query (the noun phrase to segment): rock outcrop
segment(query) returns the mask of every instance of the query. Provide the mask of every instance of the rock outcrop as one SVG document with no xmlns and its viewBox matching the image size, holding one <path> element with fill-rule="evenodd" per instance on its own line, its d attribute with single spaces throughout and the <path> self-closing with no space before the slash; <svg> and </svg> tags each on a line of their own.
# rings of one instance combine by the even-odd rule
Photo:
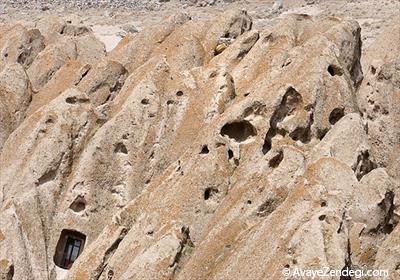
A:
<svg viewBox="0 0 400 280">
<path fill-rule="evenodd" d="M 53 17 L 42 19 L 33 30 L 17 25 L 0 32 L 0 117 L 0 278 L 8 279 L 286 279 L 281 270 L 296 267 L 307 269 L 327 267 L 338 270 L 349 268 L 388 269 L 392 280 L 399 278 L 399 248 L 400 142 L 400 63 L 398 53 L 400 26 L 395 22 L 392 30 L 372 45 L 361 63 L 361 29 L 357 22 L 333 17 L 323 18 L 295 14 L 277 18 L 275 26 L 266 30 L 253 30 L 251 17 L 243 10 L 230 10 L 209 21 L 198 21 L 185 14 L 177 14 L 152 27 L 126 38 L 109 54 L 88 28 L 75 26 Z M 68 246 L 77 249 L 76 256 L 63 254 Z"/>
</svg>

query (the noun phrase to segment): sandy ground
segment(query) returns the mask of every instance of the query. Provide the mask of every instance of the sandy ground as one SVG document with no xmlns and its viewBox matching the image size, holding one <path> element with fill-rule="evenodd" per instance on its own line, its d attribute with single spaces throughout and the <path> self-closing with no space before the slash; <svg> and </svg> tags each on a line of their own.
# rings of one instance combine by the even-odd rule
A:
<svg viewBox="0 0 400 280">
<path fill-rule="evenodd" d="M 185 11 L 194 18 L 209 18 L 227 9 L 236 8 L 246 9 L 253 18 L 255 29 L 262 29 L 273 24 L 276 17 L 289 13 L 300 13 L 314 15 L 333 16 L 356 19 L 362 27 L 362 37 L 364 49 L 396 18 L 400 21 L 400 0 L 317 0 L 313 1 L 307 0 L 283 0 L 283 8 L 280 13 L 271 15 L 270 10 L 274 0 L 248 0 L 228 4 L 209 7 L 185 7 L 177 2 L 167 3 L 163 9 L 157 11 L 145 10 L 138 11 L 90 9 L 84 11 L 68 10 L 62 7 L 45 11 L 40 10 L 34 11 L 19 9 L 14 9 L 4 6 L 0 6 L 0 23 L 7 23 L 21 21 L 31 24 L 45 15 L 54 14 L 64 17 L 76 24 L 90 26 L 98 38 L 105 43 L 107 50 L 110 51 L 130 30 L 135 29 L 139 31 L 178 11 Z"/>
</svg>

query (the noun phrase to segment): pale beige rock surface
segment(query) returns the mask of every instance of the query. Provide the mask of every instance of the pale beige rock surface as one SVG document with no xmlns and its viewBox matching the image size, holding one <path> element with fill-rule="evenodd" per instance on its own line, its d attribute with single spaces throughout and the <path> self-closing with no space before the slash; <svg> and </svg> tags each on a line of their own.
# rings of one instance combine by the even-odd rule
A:
<svg viewBox="0 0 400 280">
<path fill-rule="evenodd" d="M 400 65 L 398 52 L 400 25 L 395 20 L 387 31 L 364 51 L 362 47 L 360 24 L 353 20 L 335 17 L 286 14 L 276 18 L 271 26 L 257 30 L 248 12 L 234 8 L 209 19 L 191 17 L 185 13 L 178 13 L 125 38 L 109 53 L 89 28 L 51 16 L 36 22 L 33 30 L 20 24 L 0 28 L 0 51 L 7 50 L 11 54 L 0 62 L 0 279 L 133 279 L 287 279 L 281 274 L 284 268 L 318 269 L 327 266 L 338 271 L 346 268 L 389 269 L 390 279 L 397 279 L 399 275 L 400 135 Z M 65 231 L 74 232 L 85 239 L 81 253 L 68 271 L 58 262 Z"/>
</svg>

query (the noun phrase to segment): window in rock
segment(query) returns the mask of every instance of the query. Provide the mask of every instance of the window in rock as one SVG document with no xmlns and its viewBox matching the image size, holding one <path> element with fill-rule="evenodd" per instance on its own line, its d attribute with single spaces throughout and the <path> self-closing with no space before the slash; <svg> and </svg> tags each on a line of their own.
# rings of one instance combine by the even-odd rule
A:
<svg viewBox="0 0 400 280">
<path fill-rule="evenodd" d="M 57 245 L 56 252 L 54 258 L 55 264 L 60 267 L 66 269 L 70 269 L 72 265 L 76 260 L 83 250 L 86 237 L 84 234 L 75 231 L 67 230 L 63 230 Z"/>
</svg>

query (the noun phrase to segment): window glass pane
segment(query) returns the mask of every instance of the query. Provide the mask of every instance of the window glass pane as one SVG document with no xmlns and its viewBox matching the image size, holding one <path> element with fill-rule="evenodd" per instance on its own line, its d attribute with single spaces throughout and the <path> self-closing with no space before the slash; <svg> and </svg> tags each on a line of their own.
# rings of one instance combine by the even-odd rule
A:
<svg viewBox="0 0 400 280">
<path fill-rule="evenodd" d="M 71 257 L 70 261 L 71 259 L 71 262 L 74 262 L 78 256 L 79 252 L 79 247 L 74 246 L 72 252 Z"/>
<path fill-rule="evenodd" d="M 77 232 L 67 230 L 63 230 L 60 236 L 60 238 L 57 244 L 55 259 L 56 265 L 65 269 L 70 269 L 75 260 L 79 257 L 79 255 L 83 249 L 84 241 L 85 243 L 86 236 Z"/>
<path fill-rule="evenodd" d="M 66 250 L 66 256 L 64 256 L 68 259 L 71 254 L 72 249 L 72 245 L 68 244 Z"/>
</svg>

